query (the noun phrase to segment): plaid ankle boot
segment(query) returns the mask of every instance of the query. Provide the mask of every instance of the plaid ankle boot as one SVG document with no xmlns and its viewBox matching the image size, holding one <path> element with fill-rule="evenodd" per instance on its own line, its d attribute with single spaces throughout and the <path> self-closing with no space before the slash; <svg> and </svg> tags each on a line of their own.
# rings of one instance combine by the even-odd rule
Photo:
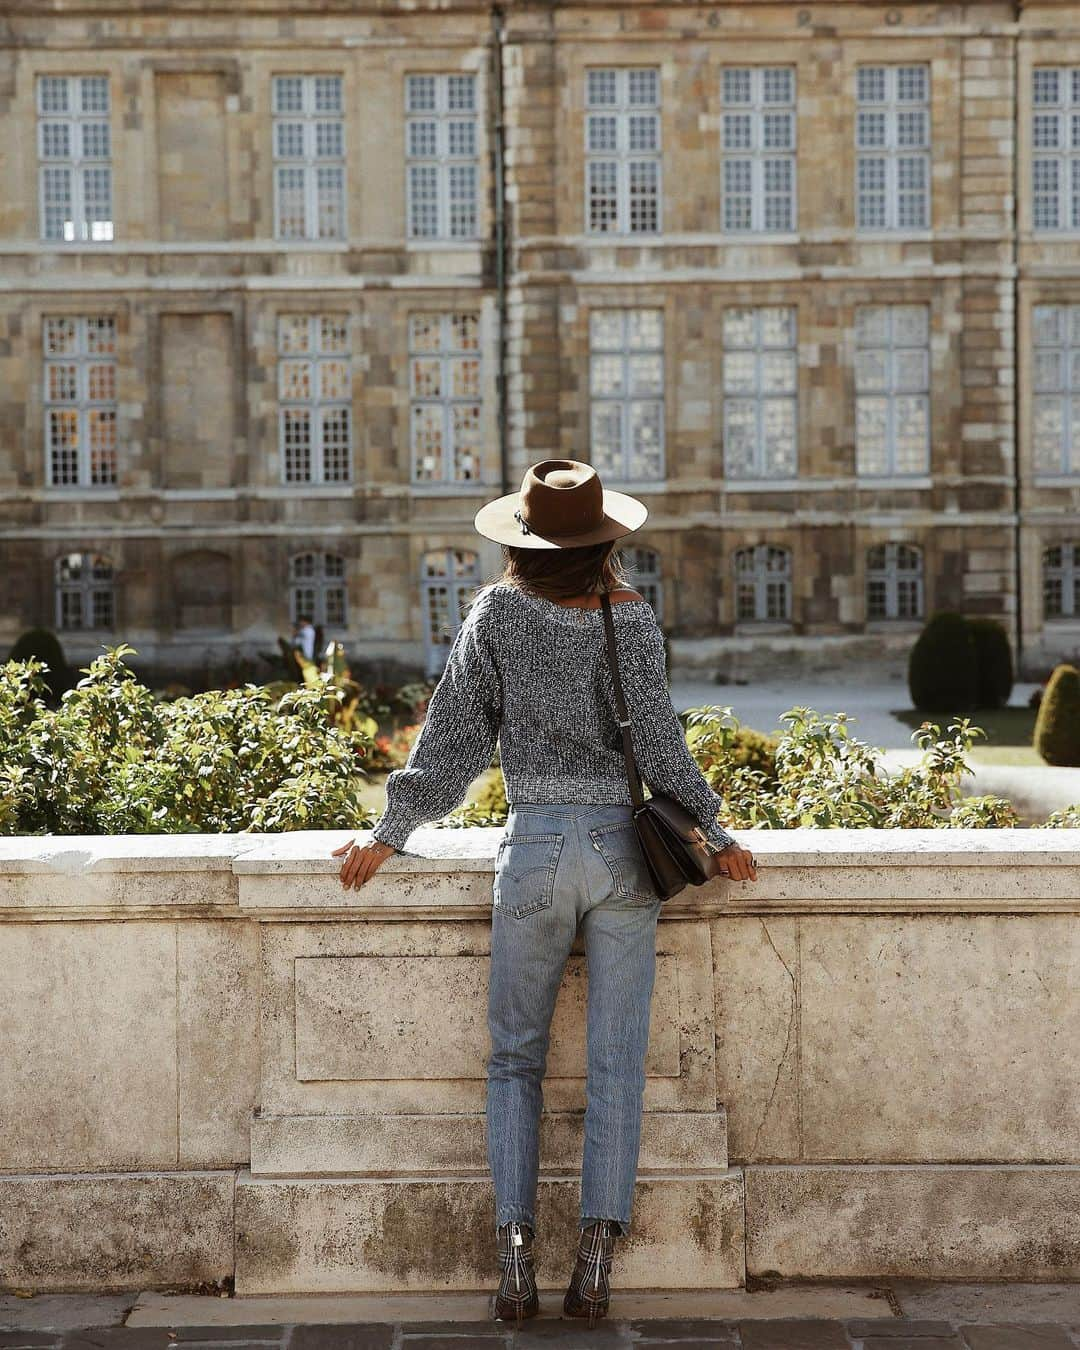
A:
<svg viewBox="0 0 1080 1350">
<path fill-rule="evenodd" d="M 584 1228 L 581 1233 L 574 1270 L 564 1298 L 564 1312 L 570 1317 L 588 1317 L 590 1329 L 597 1319 L 607 1314 L 610 1295 L 610 1275 L 616 1230 L 621 1234 L 621 1228 L 615 1220 L 602 1219 Z"/>
<path fill-rule="evenodd" d="M 519 1326 L 523 1319 L 537 1315 L 539 1303 L 535 1277 L 533 1251 L 533 1230 L 527 1225 L 509 1221 L 498 1229 L 498 1253 L 502 1274 L 499 1288 L 495 1299 L 494 1320 L 516 1320 Z"/>
</svg>

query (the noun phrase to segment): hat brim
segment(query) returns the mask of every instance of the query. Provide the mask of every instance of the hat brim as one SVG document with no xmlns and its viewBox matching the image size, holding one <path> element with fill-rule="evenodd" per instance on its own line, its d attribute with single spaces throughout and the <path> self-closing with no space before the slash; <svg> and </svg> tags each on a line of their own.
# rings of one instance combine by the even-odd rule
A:
<svg viewBox="0 0 1080 1350">
<path fill-rule="evenodd" d="M 648 515 L 648 508 L 644 503 L 627 494 L 604 488 L 603 493 L 604 518 L 601 524 L 587 532 L 572 536 L 546 537 L 531 529 L 526 534 L 513 514 L 520 507 L 520 492 L 513 492 L 489 502 L 479 509 L 474 517 L 474 527 L 482 536 L 504 544 L 525 548 L 560 548 L 581 547 L 604 542 L 629 534 L 643 525 Z"/>
</svg>

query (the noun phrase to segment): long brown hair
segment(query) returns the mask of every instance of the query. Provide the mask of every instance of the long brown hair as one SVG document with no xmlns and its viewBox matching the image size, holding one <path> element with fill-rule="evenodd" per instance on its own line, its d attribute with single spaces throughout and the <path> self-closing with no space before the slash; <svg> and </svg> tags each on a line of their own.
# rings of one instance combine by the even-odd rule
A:
<svg viewBox="0 0 1080 1350">
<path fill-rule="evenodd" d="M 596 544 L 570 548 L 522 548 L 502 543 L 503 571 L 497 580 L 552 600 L 569 599 L 585 594 L 615 590 L 630 587 L 630 578 L 619 550 L 619 539 Z"/>
</svg>

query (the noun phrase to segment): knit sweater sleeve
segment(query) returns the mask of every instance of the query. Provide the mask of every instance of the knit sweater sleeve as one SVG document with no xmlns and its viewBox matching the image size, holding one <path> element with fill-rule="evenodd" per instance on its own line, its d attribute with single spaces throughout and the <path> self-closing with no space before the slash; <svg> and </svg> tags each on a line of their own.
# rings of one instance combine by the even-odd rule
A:
<svg viewBox="0 0 1080 1350">
<path fill-rule="evenodd" d="M 490 763 L 501 725 L 502 705 L 500 676 L 487 637 L 486 619 L 490 601 L 479 595 L 470 608 L 453 641 L 443 672 L 430 696 L 425 721 L 403 767 L 390 773 L 385 781 L 386 803 L 383 813 L 373 828 L 372 837 L 401 851 L 415 827 L 441 818 L 461 804 L 471 783 Z"/>
<path fill-rule="evenodd" d="M 709 785 L 689 750 L 681 723 L 673 705 L 668 683 L 663 635 L 654 614 L 649 613 L 641 623 L 636 618 L 625 627 L 626 640 L 619 639 L 619 669 L 631 727 L 632 742 L 640 775 L 650 788 L 677 800 L 700 824 L 709 842 L 721 849 L 736 841 L 716 820 L 723 802 Z"/>
</svg>

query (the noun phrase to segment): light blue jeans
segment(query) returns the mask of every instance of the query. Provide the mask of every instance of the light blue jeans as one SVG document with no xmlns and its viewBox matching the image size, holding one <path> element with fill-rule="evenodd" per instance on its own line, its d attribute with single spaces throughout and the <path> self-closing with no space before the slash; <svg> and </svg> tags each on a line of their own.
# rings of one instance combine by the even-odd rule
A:
<svg viewBox="0 0 1080 1350">
<path fill-rule="evenodd" d="M 488 1021 L 490 1036 L 486 1105 L 487 1151 L 496 1197 L 496 1228 L 513 1220 L 534 1227 L 539 1162 L 539 1130 L 550 1023 L 566 960 L 581 924 L 587 958 L 587 1079 L 579 1227 L 601 1218 L 613 1219 L 628 1234 L 639 1150 L 646 1053 L 655 970 L 656 925 L 662 901 L 653 887 L 635 832 L 630 805 L 512 804 L 497 852 L 493 892 Z"/>
</svg>

